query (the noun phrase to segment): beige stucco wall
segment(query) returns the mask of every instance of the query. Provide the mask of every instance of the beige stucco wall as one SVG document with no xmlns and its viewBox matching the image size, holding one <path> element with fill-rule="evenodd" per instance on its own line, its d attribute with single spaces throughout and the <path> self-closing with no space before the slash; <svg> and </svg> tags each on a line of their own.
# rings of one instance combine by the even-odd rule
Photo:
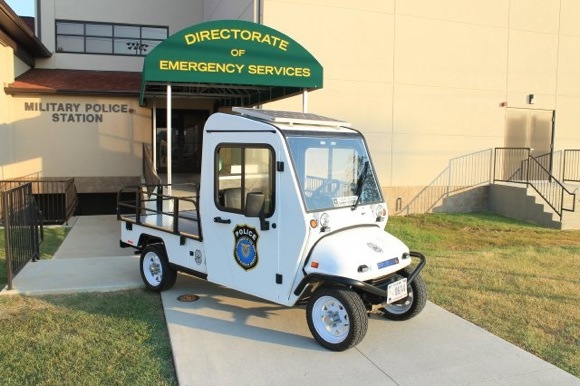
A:
<svg viewBox="0 0 580 386">
<path fill-rule="evenodd" d="M 14 156 L 15 152 L 14 148 L 12 147 L 14 134 L 14 122 L 16 118 L 13 107 L 13 99 L 8 95 L 0 91 L 0 180 L 16 177 L 19 172 L 16 168 L 10 165 Z M 0 39 L 0 85 L 4 86 L 14 81 L 14 78 L 29 69 L 27 65 L 14 55 L 14 50 Z"/>
<path fill-rule="evenodd" d="M 410 205 L 428 187 L 438 195 L 452 164 L 463 157 L 506 145 L 510 109 L 556 110 L 555 152 L 580 146 L 577 114 L 580 108 L 580 3 L 576 0 L 439 0 L 416 0 L 412 1 L 374 0 L 356 2 L 344 0 L 173 0 L 170 5 L 154 0 L 128 0 L 120 8 L 115 1 L 83 2 L 72 0 L 42 0 L 43 42 L 54 52 L 54 19 L 71 19 L 140 24 L 170 25 L 170 35 L 185 27 L 207 20 L 238 19 L 259 21 L 292 37 L 313 54 L 324 66 L 324 88 L 308 95 L 308 111 L 349 121 L 367 137 L 382 184 L 402 206 Z M 108 119 L 108 123 L 75 130 L 66 125 L 50 122 L 50 115 L 21 117 L 20 99 L 0 94 L 0 104 L 14 107 L 0 112 L 0 143 L 15 143 L 9 150 L 0 153 L 0 161 L 9 154 L 11 166 L 24 161 L 29 169 L 40 169 L 49 175 L 95 176 L 110 172 L 111 176 L 140 174 L 140 138 L 132 145 L 129 137 L 141 138 L 142 130 L 150 130 L 149 109 L 141 114 Z M 142 58 L 89 55 L 55 54 L 51 59 L 39 61 L 38 67 L 110 70 L 141 71 Z M 60 155 L 49 163 L 47 153 L 35 154 L 26 133 L 34 133 L 58 148 L 46 128 L 83 144 L 71 156 Z M 263 107 L 300 111 L 303 98 L 295 97 L 268 104 Z M 99 159 L 92 165 L 70 165 L 75 156 Z M 9 52 L 0 48 L 0 61 L 8 60 Z M 527 94 L 535 94 L 535 105 L 527 104 Z M 481 162 L 465 164 L 483 168 Z M 473 174 L 468 168 L 463 174 Z"/>
<path fill-rule="evenodd" d="M 493 0 L 465 2 L 461 0 L 371 1 L 362 2 L 319 0 L 264 0 L 263 23 L 291 36 L 314 54 L 324 67 L 324 88 L 308 95 L 308 110 L 349 121 L 366 135 L 378 170 L 381 184 L 386 187 L 426 187 L 447 171 L 451 159 L 491 148 L 504 146 L 506 123 L 506 108 L 499 105 L 506 101 L 508 107 L 557 110 L 555 148 L 580 148 L 580 132 L 576 124 L 580 103 L 580 6 L 573 0 Z M 298 110 L 302 109 L 302 97 L 271 103 L 265 107 Z M 527 105 L 527 94 L 535 94 L 535 105 Z"/>
<path fill-rule="evenodd" d="M 108 177 L 137 176 L 141 174 L 142 150 L 142 143 L 151 143 L 151 117 L 149 109 L 139 108 L 137 98 L 114 98 L 51 96 L 35 97 L 16 96 L 12 98 L 13 123 L 12 144 L 13 155 L 11 159 L 2 163 L 5 173 L 13 174 L 9 178 L 35 174 L 47 177 Z"/>
<path fill-rule="evenodd" d="M 11 140 L 12 125 L 13 119 L 10 113 L 10 99 L 4 92 L 0 92 L 0 121 L 0 180 L 4 178 L 4 171 L 2 165 L 6 163 L 12 156 L 12 150 L 10 146 Z M 6 46 L 0 39 L 0 68 L 3 68 L 0 72 L 0 81 L 2 85 L 12 81 L 14 76 L 13 71 L 13 65 L 14 61 L 12 48 Z"/>
</svg>

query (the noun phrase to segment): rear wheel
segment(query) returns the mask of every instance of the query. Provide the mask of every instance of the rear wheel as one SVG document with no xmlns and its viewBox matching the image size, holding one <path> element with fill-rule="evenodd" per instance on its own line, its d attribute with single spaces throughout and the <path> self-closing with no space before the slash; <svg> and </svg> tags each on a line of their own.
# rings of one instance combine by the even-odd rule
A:
<svg viewBox="0 0 580 386">
<path fill-rule="evenodd" d="M 351 289 L 344 287 L 323 287 L 314 292 L 309 301 L 307 307 L 307 320 L 309 328 L 313 336 L 323 347 L 335 351 L 343 351 L 357 345 L 365 337 L 368 326 L 367 310 L 361 298 Z"/>
<path fill-rule="evenodd" d="M 147 288 L 151 290 L 159 292 L 170 288 L 174 285 L 177 277 L 177 271 L 170 267 L 165 249 L 162 244 L 151 244 L 146 247 L 141 254 L 140 263 L 140 270 L 141 276 Z"/>
<path fill-rule="evenodd" d="M 381 309 L 387 319 L 396 320 L 407 320 L 412 318 L 419 314 L 422 311 L 426 304 L 427 298 L 427 288 L 426 284 L 420 275 L 417 275 L 413 282 L 408 285 L 408 296 L 405 298 L 391 304 L 383 303 Z M 405 277 L 409 277 L 412 271 L 409 266 L 400 272 L 401 276 Z"/>
</svg>

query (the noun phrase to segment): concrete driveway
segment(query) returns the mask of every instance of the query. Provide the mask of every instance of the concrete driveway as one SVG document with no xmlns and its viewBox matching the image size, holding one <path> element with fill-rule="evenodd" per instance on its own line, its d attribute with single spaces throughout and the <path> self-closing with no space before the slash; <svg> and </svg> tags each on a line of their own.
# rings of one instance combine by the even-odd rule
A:
<svg viewBox="0 0 580 386">
<path fill-rule="evenodd" d="M 162 297 L 180 385 L 270 385 L 274 384 L 329 385 L 579 385 L 580 381 L 575 377 L 431 303 L 414 319 L 404 322 L 389 321 L 377 315 L 371 316 L 366 337 L 357 347 L 344 352 L 331 352 L 321 347 L 311 335 L 306 322 L 305 307 L 287 308 L 181 274 L 175 287 L 162 293 Z M 182 295 L 197 295 L 199 300 L 191 302 L 177 300 Z"/>
</svg>

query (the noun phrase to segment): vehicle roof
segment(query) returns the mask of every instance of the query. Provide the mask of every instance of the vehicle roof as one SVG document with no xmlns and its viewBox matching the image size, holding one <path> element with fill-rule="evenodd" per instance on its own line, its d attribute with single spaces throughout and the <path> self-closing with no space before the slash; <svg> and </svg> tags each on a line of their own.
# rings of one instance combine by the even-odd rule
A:
<svg viewBox="0 0 580 386">
<path fill-rule="evenodd" d="M 351 128 L 351 124 L 348 122 L 310 113 L 294 112 L 286 111 L 240 108 L 234 107 L 233 111 L 238 113 L 243 117 L 256 121 L 263 122 L 276 127 L 282 131 L 296 133 L 309 131 L 310 132 L 331 133 L 335 134 L 340 133 L 355 133 L 356 131 Z"/>
<path fill-rule="evenodd" d="M 283 111 L 273 110 L 253 109 L 249 108 L 233 107 L 233 111 L 238 113 L 243 116 L 255 118 L 272 123 L 280 124 L 293 125 L 326 126 L 324 127 L 352 127 L 349 122 L 338 120 L 310 113 Z"/>
<path fill-rule="evenodd" d="M 236 114 L 217 113 L 210 116 L 205 127 L 206 131 L 271 131 L 274 127 L 280 131 L 296 133 L 302 132 L 339 133 L 356 133 L 358 132 L 350 127 L 350 123 L 310 113 L 291 112 L 287 111 L 268 110 L 234 107 L 232 111 Z"/>
</svg>

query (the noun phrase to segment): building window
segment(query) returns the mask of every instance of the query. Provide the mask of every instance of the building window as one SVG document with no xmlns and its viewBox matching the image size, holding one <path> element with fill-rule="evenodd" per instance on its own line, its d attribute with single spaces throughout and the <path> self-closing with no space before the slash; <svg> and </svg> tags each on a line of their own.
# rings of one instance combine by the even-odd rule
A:
<svg viewBox="0 0 580 386">
<path fill-rule="evenodd" d="M 57 52 L 68 53 L 100 54 L 144 56 L 160 43 L 168 37 L 168 27 L 158 26 L 148 26 L 72 21 L 56 20 L 56 40 Z"/>
</svg>

